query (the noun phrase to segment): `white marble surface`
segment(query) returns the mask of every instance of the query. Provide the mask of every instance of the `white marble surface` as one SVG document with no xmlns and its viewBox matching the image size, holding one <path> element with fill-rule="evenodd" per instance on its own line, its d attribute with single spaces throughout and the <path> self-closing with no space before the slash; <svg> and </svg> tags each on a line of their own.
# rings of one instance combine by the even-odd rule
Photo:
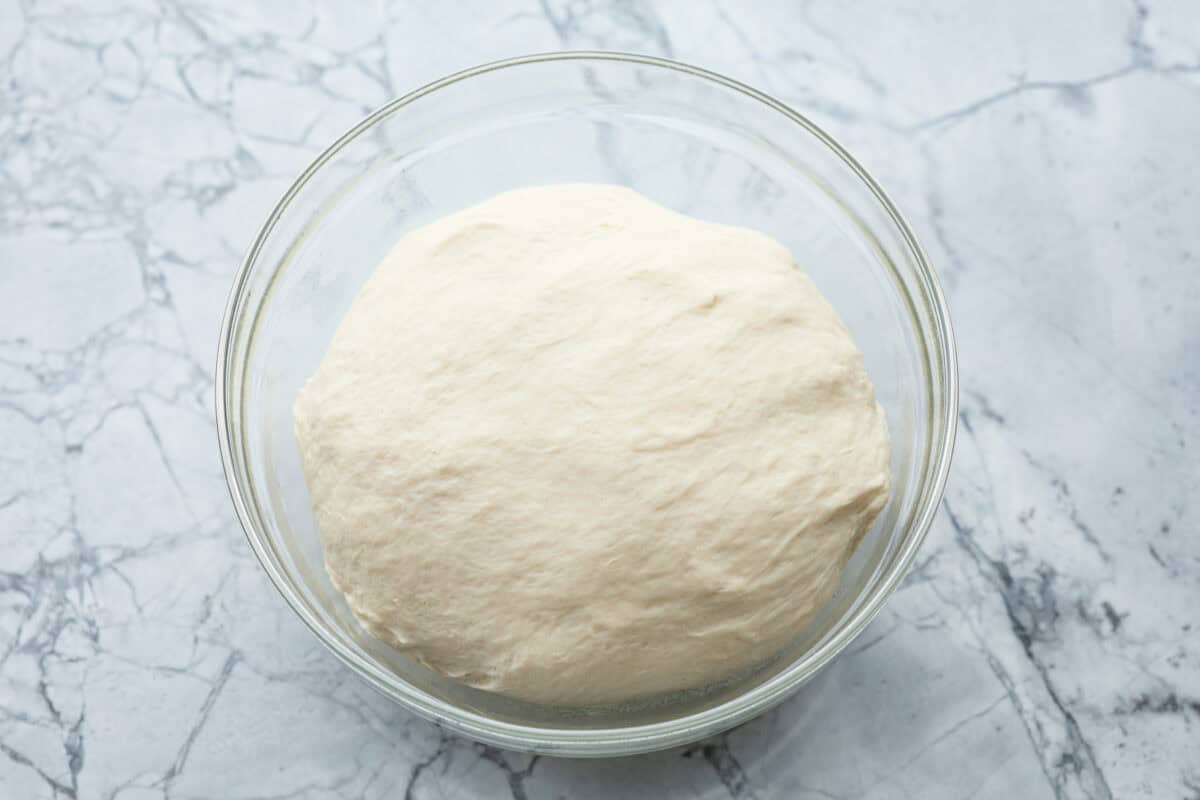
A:
<svg viewBox="0 0 1200 800">
<path fill-rule="evenodd" d="M 704 2 L 619 0 L 335 3 L 330 0 L 115 0 L 98 4 L 0 0 L 0 797 L 9 798 L 766 798 L 1200 798 L 1200 192 L 1200 6 L 1190 0 L 975 3 Z M 371 108 L 438 75 L 497 57 L 556 48 L 612 48 L 667 55 L 726 72 L 787 100 L 835 133 L 873 169 L 911 219 L 943 275 L 959 336 L 963 388 L 960 444 L 946 503 L 912 576 L 867 633 L 824 674 L 779 710 L 702 746 L 622 761 L 572 762 L 502 753 L 448 737 L 376 696 L 320 648 L 267 583 L 232 516 L 216 452 L 211 394 L 217 325 L 232 272 L 269 206 L 313 154 Z"/>
</svg>

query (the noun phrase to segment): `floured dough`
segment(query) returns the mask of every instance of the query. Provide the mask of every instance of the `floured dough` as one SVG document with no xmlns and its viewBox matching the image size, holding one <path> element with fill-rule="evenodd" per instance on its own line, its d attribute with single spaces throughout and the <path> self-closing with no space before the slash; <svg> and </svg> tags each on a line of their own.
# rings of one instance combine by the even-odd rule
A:
<svg viewBox="0 0 1200 800">
<path fill-rule="evenodd" d="M 295 406 L 296 435 L 331 578 L 367 630 L 438 672 L 480 688 L 535 702 L 576 705 L 609 703 L 710 683 L 763 662 L 792 642 L 831 595 L 851 551 L 886 502 L 890 480 L 887 427 L 855 344 L 835 313 L 778 242 L 749 230 L 700 222 L 657 206 L 631 190 L 612 186 L 566 185 L 516 190 L 415 231 L 400 240 L 359 294 Z"/>
</svg>

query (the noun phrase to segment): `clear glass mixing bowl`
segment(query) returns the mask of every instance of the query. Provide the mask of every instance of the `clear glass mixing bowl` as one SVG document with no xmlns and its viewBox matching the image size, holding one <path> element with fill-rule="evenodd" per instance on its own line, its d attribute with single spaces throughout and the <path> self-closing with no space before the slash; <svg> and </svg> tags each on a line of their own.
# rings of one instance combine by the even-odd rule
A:
<svg viewBox="0 0 1200 800">
<path fill-rule="evenodd" d="M 815 125 L 772 98 L 716 74 L 669 61 L 630 55 L 578 52 L 532 56 L 481 66 L 431 84 L 378 110 L 325 151 L 288 190 L 258 234 L 235 280 L 221 332 L 216 379 L 217 422 L 223 462 L 237 514 L 259 559 L 286 601 L 331 651 L 380 691 L 413 711 L 473 739 L 508 748 L 562 755 L 614 755 L 652 750 L 691 741 L 733 726 L 779 702 L 833 658 L 868 624 L 900 580 L 935 515 L 949 467 L 957 407 L 956 363 L 949 317 L 937 280 L 911 230 L 878 185 L 852 157 Z M 393 243 L 406 231 L 514 187 L 563 182 L 605 182 L 629 185 L 661 204 L 696 217 L 758 229 L 785 243 L 842 316 L 862 350 L 893 435 L 893 488 L 890 501 L 848 565 L 839 591 L 815 623 L 769 665 L 719 686 L 605 708 L 555 708 L 515 701 L 446 681 L 369 636 L 360 628 L 326 575 L 293 434 L 291 405 L 302 383 L 312 374 L 354 294 Z"/>
</svg>

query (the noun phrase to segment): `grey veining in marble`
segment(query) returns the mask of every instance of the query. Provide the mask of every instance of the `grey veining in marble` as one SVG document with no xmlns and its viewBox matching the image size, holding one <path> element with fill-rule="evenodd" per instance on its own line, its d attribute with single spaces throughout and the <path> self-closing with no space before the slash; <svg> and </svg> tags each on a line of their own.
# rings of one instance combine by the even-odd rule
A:
<svg viewBox="0 0 1200 800">
<path fill-rule="evenodd" d="M 1189 0 L 893 3 L 565 0 L 448 3 L 212 0 L 114 0 L 100 4 L 0 0 L 0 798 L 742 798 L 1200 798 L 1200 192 L 1200 7 Z M 959 335 L 963 395 L 960 442 L 945 505 L 913 572 L 876 622 L 830 669 L 774 713 L 696 747 L 627 760 L 579 762 L 506 754 L 452 738 L 381 700 L 322 650 L 269 586 L 234 521 L 216 453 L 211 394 L 217 326 L 233 269 L 269 207 L 311 156 L 371 108 L 438 75 L 501 56 L 559 48 L 609 48 L 672 56 L 733 75 L 795 104 L 861 156 L 909 215 L 942 273 Z"/>
</svg>

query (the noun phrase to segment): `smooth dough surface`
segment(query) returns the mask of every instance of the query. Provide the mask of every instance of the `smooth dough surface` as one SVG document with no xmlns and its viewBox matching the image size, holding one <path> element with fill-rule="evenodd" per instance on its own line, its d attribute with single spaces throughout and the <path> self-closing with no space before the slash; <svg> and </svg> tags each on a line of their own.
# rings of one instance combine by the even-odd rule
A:
<svg viewBox="0 0 1200 800">
<path fill-rule="evenodd" d="M 295 406 L 296 435 L 330 576 L 368 631 L 440 673 L 479 688 L 535 702 L 572 705 L 608 704 L 708 684 L 764 662 L 796 638 L 834 591 L 849 554 L 886 502 L 889 486 L 889 434 L 857 348 L 841 321 L 781 244 L 757 232 L 699 221 L 662 208 L 627 188 L 566 184 L 513 191 L 419 229 L 400 240 L 358 295 Z"/>
</svg>

